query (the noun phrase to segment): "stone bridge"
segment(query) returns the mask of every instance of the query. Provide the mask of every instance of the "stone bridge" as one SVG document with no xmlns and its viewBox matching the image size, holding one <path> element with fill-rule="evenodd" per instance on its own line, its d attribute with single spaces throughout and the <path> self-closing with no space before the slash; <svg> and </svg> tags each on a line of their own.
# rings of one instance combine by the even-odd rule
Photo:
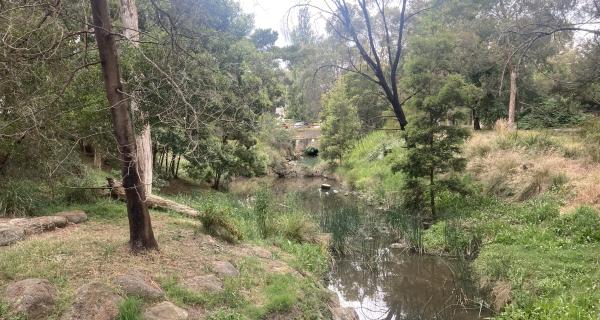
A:
<svg viewBox="0 0 600 320">
<path fill-rule="evenodd" d="M 312 127 L 301 128 L 295 129 L 291 129 L 291 133 L 293 137 L 294 141 L 294 149 L 295 153 L 301 153 L 307 148 L 312 146 L 313 147 L 320 148 L 321 129 L 317 125 Z"/>
</svg>

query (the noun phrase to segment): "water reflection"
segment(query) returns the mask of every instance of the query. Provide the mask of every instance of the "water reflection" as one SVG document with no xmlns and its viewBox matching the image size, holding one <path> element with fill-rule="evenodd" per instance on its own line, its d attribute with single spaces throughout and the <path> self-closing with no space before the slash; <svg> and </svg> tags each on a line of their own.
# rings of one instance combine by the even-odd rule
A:
<svg viewBox="0 0 600 320">
<path fill-rule="evenodd" d="M 328 287 L 337 294 L 343 307 L 353 307 L 361 319 L 456 319 L 460 320 L 477 319 L 490 315 L 478 309 L 475 303 L 477 292 L 469 278 L 470 272 L 466 263 L 450 259 L 432 256 L 422 256 L 410 254 L 403 250 L 389 248 L 395 236 L 388 225 L 386 214 L 364 205 L 356 197 L 319 191 L 320 184 L 324 182 L 318 179 L 284 179 L 275 181 L 273 188 L 277 198 L 288 205 L 302 206 L 305 211 L 309 212 L 320 225 L 322 231 L 332 233 L 335 262 L 329 277 Z"/>
</svg>

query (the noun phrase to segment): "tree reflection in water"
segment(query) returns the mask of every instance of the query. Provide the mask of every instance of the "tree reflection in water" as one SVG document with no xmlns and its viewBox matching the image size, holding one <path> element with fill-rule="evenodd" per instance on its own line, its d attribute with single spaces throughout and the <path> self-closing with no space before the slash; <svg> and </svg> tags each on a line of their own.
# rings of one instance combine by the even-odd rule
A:
<svg viewBox="0 0 600 320">
<path fill-rule="evenodd" d="M 414 255 L 395 249 L 388 249 L 395 236 L 392 228 L 388 225 L 385 213 L 364 205 L 355 196 L 345 196 L 331 192 L 321 192 L 319 188 L 321 183 L 332 183 L 318 179 L 279 179 L 274 183 L 273 188 L 276 197 L 287 206 L 301 207 L 303 212 L 310 212 L 323 231 L 332 234 L 335 263 L 329 277 L 329 288 L 339 295 L 343 307 L 353 307 L 363 320 L 380 319 L 455 319 L 459 320 L 476 319 L 491 315 L 484 309 L 482 313 L 472 302 L 478 294 L 469 278 L 470 273 L 465 262 L 439 257 Z"/>
</svg>

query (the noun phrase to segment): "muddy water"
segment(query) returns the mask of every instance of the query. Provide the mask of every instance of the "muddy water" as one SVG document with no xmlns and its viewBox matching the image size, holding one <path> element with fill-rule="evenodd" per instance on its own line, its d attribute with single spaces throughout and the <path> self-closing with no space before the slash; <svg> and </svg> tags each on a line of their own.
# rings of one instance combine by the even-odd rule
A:
<svg viewBox="0 0 600 320">
<path fill-rule="evenodd" d="M 343 307 L 350 307 L 355 309 L 361 320 L 382 319 L 479 319 L 489 316 L 477 303 L 477 293 L 470 278 L 470 271 L 466 263 L 457 260 L 432 256 L 423 256 L 411 254 L 405 250 L 392 245 L 398 237 L 393 227 L 388 224 L 387 213 L 365 205 L 355 195 L 345 195 L 345 191 L 333 192 L 338 187 L 333 183 L 316 179 L 278 179 L 273 184 L 273 189 L 278 201 L 290 205 L 289 199 L 293 198 L 292 205 L 301 206 L 314 217 L 324 232 L 332 233 L 335 262 L 327 280 L 329 289 L 337 294 Z M 321 183 L 333 184 L 332 190 L 326 193 L 320 190 Z"/>
</svg>

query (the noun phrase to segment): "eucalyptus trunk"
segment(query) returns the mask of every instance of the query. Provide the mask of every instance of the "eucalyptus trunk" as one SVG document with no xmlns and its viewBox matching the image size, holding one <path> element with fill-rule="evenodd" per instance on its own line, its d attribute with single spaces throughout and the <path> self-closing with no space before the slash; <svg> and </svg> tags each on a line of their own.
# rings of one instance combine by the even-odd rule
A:
<svg viewBox="0 0 600 320">
<path fill-rule="evenodd" d="M 151 195 L 152 191 L 153 171 L 153 159 L 151 135 L 151 130 L 150 125 L 142 113 L 141 117 L 144 124 L 142 131 L 136 136 L 138 169 L 143 182 L 146 187 L 146 193 Z M 123 33 L 133 47 L 138 48 L 140 38 L 139 33 L 138 16 L 138 12 L 135 0 L 120 0 L 120 16 L 124 29 Z M 135 95 L 131 95 L 131 109 L 135 111 L 139 110 L 139 102 Z"/>
<path fill-rule="evenodd" d="M 150 249 L 158 249 L 158 245 L 154 237 L 151 220 L 146 202 L 145 188 L 139 175 L 136 157 L 136 144 L 133 125 L 130 113 L 129 99 L 126 98 L 121 81 L 118 56 L 115 41 L 115 37 L 111 30 L 111 21 L 106 0 L 91 0 L 95 36 L 98 48 L 107 98 L 110 106 L 113 130 L 117 141 L 122 167 L 122 176 L 126 199 L 130 231 L 130 248 L 135 252 Z"/>
<path fill-rule="evenodd" d="M 510 67 L 510 95 L 509 99 L 508 122 L 508 126 L 510 130 L 516 130 L 516 107 L 517 85 L 517 75 L 518 77 L 516 66 L 512 65 Z"/>
</svg>

